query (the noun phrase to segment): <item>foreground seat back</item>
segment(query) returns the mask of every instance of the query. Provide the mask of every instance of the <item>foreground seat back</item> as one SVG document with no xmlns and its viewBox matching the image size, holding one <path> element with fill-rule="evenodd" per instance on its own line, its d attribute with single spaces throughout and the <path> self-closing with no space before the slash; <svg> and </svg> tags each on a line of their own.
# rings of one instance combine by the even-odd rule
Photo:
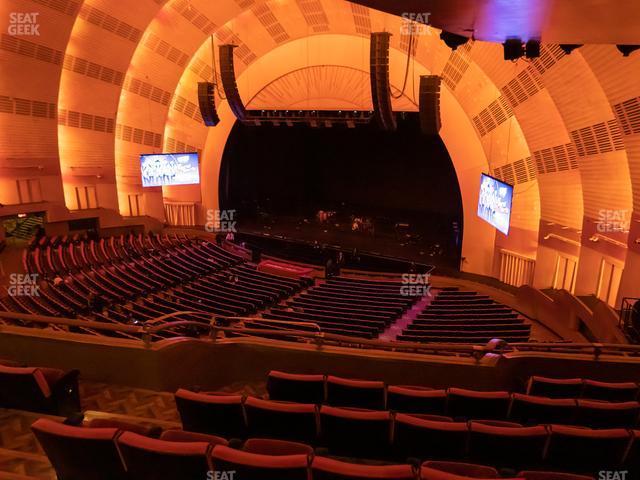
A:
<svg viewBox="0 0 640 480">
<path fill-rule="evenodd" d="M 488 466 L 457 462 L 437 461 L 428 461 L 422 464 L 424 467 L 466 477 L 492 479 L 499 478 L 500 476 L 496 469 Z"/>
<path fill-rule="evenodd" d="M 274 401 L 248 397 L 245 402 L 245 407 L 249 436 L 290 440 L 313 444 L 317 441 L 317 405 L 309 404 L 291 403 Z"/>
<path fill-rule="evenodd" d="M 246 431 L 244 413 L 241 395 L 218 395 L 198 393 L 183 389 L 179 389 L 175 395 L 176 404 L 181 418 L 184 430 L 216 435 L 226 438 L 240 438 L 244 436 Z"/>
<path fill-rule="evenodd" d="M 307 480 L 308 472 L 309 456 L 305 454 L 287 455 L 265 455 L 252 453 L 217 445 L 213 450 L 212 455 L 214 478 L 223 478 L 222 474 L 226 472 L 235 472 L 234 478 L 240 479 L 263 480 Z"/>
<path fill-rule="evenodd" d="M 544 423 L 567 424 L 573 423 L 575 419 L 577 408 L 577 403 L 575 399 L 563 399 L 526 395 L 515 393 L 513 397 L 509 415 L 509 418 L 524 425 L 536 425 Z"/>
<path fill-rule="evenodd" d="M 425 389 L 414 387 L 389 386 L 387 393 L 387 405 L 389 410 L 404 413 L 432 414 L 441 415 L 445 414 L 447 396 L 445 390 L 439 390 Z"/>
<path fill-rule="evenodd" d="M 171 480 L 207 478 L 207 474 L 211 469 L 208 456 L 211 446 L 208 442 L 172 442 L 150 438 L 131 432 L 125 432 L 118 438 L 117 442 L 130 479 L 156 479 Z"/>
<path fill-rule="evenodd" d="M 412 480 L 417 477 L 410 465 L 383 465 L 385 466 L 354 464 L 323 457 L 314 457 L 311 467 L 313 480 L 354 480 L 377 479 L 402 480 Z"/>
<path fill-rule="evenodd" d="M 620 467 L 630 441 L 630 433 L 623 429 L 612 429 L 594 430 L 576 427 L 552 425 L 550 438 L 545 461 L 548 464 L 560 470 L 581 473 L 593 473 L 605 470 L 616 470 Z"/>
<path fill-rule="evenodd" d="M 300 454 L 311 455 L 315 452 L 312 447 L 303 443 L 282 440 L 258 438 L 251 438 L 244 443 L 242 450 L 246 452 L 267 455 L 296 455 Z"/>
<path fill-rule="evenodd" d="M 468 432 L 468 426 L 466 422 L 451 422 L 435 421 L 404 414 L 397 414 L 395 419 L 394 430 L 393 451 L 396 458 L 403 460 L 411 457 L 421 459 L 455 460 L 465 457 Z"/>
<path fill-rule="evenodd" d="M 475 477 L 464 475 L 460 475 L 446 471 L 441 470 L 424 465 L 420 469 L 420 480 L 471 480 Z M 519 478 L 515 479 L 516 478 L 507 479 L 502 478 L 502 480 L 523 480 Z"/>
<path fill-rule="evenodd" d="M 320 404 L 324 403 L 325 395 L 325 380 L 323 375 L 314 375 L 294 374 L 273 370 L 268 374 L 267 385 L 267 391 L 271 400 L 289 401 L 294 402 Z"/>
<path fill-rule="evenodd" d="M 364 410 L 324 406 L 320 408 L 321 443 L 326 446 L 332 455 L 339 455 L 369 458 L 377 458 L 389 456 L 391 433 L 391 417 L 389 412 Z"/>
<path fill-rule="evenodd" d="M 62 480 L 123 480 L 127 477 L 115 441 L 119 431 L 114 428 L 91 428 L 70 426 L 44 418 L 38 420 L 32 424 L 31 428 L 55 470 L 58 478 Z"/>
<path fill-rule="evenodd" d="M 576 474 L 557 472 L 535 471 L 523 471 L 518 474 L 518 477 L 521 477 L 525 480 L 594 480 L 595 477 Z"/>
<path fill-rule="evenodd" d="M 637 400 L 640 392 L 638 384 L 631 382 L 624 382 L 616 383 L 604 382 L 586 379 L 583 386 L 582 398 L 588 399 L 603 400 L 613 402 L 620 402 Z"/>
<path fill-rule="evenodd" d="M 488 392 L 462 389 L 458 388 L 450 388 L 448 391 L 448 401 L 447 412 L 450 417 L 466 419 L 505 419 L 507 415 L 511 398 L 509 393 L 505 391 L 494 391 Z"/>
<path fill-rule="evenodd" d="M 579 397 L 582 391 L 582 387 L 583 383 L 581 379 L 577 378 L 563 379 L 538 376 L 532 376 L 528 381 L 526 394 L 552 398 L 575 398 Z"/>
<path fill-rule="evenodd" d="M 637 425 L 639 414 L 640 416 L 640 403 L 635 401 L 625 402 L 610 402 L 598 400 L 587 400 L 579 399 L 577 402 L 578 406 L 576 423 L 580 425 L 587 426 L 593 428 L 632 428 Z"/>
<path fill-rule="evenodd" d="M 534 468 L 542 464 L 544 453 L 548 438 L 548 432 L 544 426 L 524 427 L 504 427 L 484 424 L 480 422 L 470 422 L 469 457 L 475 462 L 490 465 L 500 468 L 506 467 L 516 470 Z"/>
<path fill-rule="evenodd" d="M 379 381 L 370 381 L 347 379 L 328 375 L 326 384 L 327 388 L 327 404 L 332 406 L 362 408 L 366 409 L 381 410 L 385 409 L 385 387 L 383 382 Z"/>
<path fill-rule="evenodd" d="M 15 408 L 32 411 L 46 413 L 54 413 L 54 404 L 50 387 L 42 371 L 37 368 L 25 368 L 5 366 L 0 364 L 0 407 L 9 408 Z"/>
</svg>

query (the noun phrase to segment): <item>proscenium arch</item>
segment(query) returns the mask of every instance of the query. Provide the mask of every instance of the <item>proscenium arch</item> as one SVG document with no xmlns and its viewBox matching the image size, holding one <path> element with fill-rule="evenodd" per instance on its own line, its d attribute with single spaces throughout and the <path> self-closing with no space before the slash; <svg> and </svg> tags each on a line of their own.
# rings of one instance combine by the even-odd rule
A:
<svg viewBox="0 0 640 480">
<path fill-rule="evenodd" d="M 488 170 L 488 162 L 482 146 L 466 113 L 447 88 L 442 88 L 440 107 L 443 125 L 440 134 L 454 164 L 462 196 L 464 231 L 462 250 L 464 261 L 462 266 L 465 271 L 486 275 L 492 274 L 495 237 L 495 229 L 476 216 L 480 174 Z M 243 98 L 252 98 L 266 85 L 293 70 L 316 65 L 331 64 L 368 71 L 368 58 L 360 65 L 354 62 L 354 50 L 361 51 L 363 42 L 368 43 L 368 39 L 357 36 L 326 34 L 292 41 L 272 50 L 255 61 L 238 77 L 238 85 Z M 214 128 L 209 129 L 203 155 L 201 192 L 204 211 L 219 208 L 218 182 L 222 157 L 228 136 L 236 120 L 225 101 L 218 106 L 221 122 Z M 391 84 L 402 85 L 404 70 L 391 68 Z M 396 50 L 390 50 L 390 63 L 406 61 L 406 55 Z M 427 75 L 430 71 L 416 63 L 416 74 Z"/>
</svg>

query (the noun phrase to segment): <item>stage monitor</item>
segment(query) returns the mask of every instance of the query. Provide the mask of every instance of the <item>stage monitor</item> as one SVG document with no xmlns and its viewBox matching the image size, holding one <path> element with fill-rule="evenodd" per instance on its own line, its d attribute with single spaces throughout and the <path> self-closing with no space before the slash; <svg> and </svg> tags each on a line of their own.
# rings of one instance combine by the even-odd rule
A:
<svg viewBox="0 0 640 480">
<path fill-rule="evenodd" d="M 513 186 L 505 183 L 495 178 L 485 174 L 481 174 L 481 181 L 477 213 L 479 217 L 486 221 L 507 236 L 509 232 L 513 192 Z"/>
<path fill-rule="evenodd" d="M 144 154 L 140 156 L 142 183 L 143 187 L 169 186 L 199 184 L 200 182 L 198 153 L 190 153 Z"/>
</svg>

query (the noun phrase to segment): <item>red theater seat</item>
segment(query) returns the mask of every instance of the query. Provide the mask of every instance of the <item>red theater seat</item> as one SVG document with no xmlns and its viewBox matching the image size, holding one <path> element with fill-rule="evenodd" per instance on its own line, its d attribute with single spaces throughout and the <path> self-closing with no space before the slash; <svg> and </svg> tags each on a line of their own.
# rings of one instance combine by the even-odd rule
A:
<svg viewBox="0 0 640 480">
<path fill-rule="evenodd" d="M 581 475 L 568 473 L 554 472 L 536 471 L 523 471 L 518 474 L 518 477 L 521 477 L 526 480 L 594 480 L 594 477 L 590 476 Z"/>
<path fill-rule="evenodd" d="M 383 382 L 379 381 L 370 381 L 349 379 L 332 376 L 328 376 L 326 385 L 327 387 L 327 404 L 332 406 L 362 408 L 380 410 L 385 409 L 385 387 Z"/>
<path fill-rule="evenodd" d="M 377 458 L 389 456 L 391 436 L 391 417 L 389 412 L 323 406 L 320 410 L 320 419 L 322 444 L 326 446 L 332 455 L 338 455 L 368 458 Z"/>
<path fill-rule="evenodd" d="M 69 426 L 47 419 L 42 418 L 33 423 L 31 427 L 36 437 L 54 468 L 59 479 L 68 480 L 124 480 L 128 478 L 118 452 L 115 441 L 120 432 L 115 428 L 93 428 Z"/>
<path fill-rule="evenodd" d="M 603 400 L 607 401 L 616 402 L 632 401 L 638 399 L 639 391 L 638 383 L 630 382 L 611 383 L 585 379 L 583 387 L 582 398 L 589 399 Z"/>
<path fill-rule="evenodd" d="M 175 395 L 176 404 L 185 430 L 221 436 L 225 438 L 241 438 L 246 434 L 245 421 L 241 395 L 222 395 L 198 393 L 183 389 L 179 389 Z"/>
<path fill-rule="evenodd" d="M 535 425 L 545 423 L 569 424 L 574 422 L 577 408 L 577 403 L 575 399 L 556 398 L 552 398 L 520 394 L 516 393 L 513 397 L 509 415 L 509 418 L 525 425 Z"/>
<path fill-rule="evenodd" d="M 397 414 L 395 419 L 394 430 L 393 450 L 396 458 L 404 460 L 411 457 L 420 459 L 457 460 L 465 456 L 468 433 L 468 426 L 466 422 L 446 422 L 429 420 L 405 414 Z"/>
<path fill-rule="evenodd" d="M 637 425 L 638 417 L 640 414 L 640 405 L 637 401 L 623 402 L 610 402 L 595 400 L 585 400 L 579 399 L 577 402 L 578 406 L 576 423 L 593 428 L 631 428 Z"/>
<path fill-rule="evenodd" d="M 125 464 L 129 477 L 133 479 L 162 479 L 170 480 L 207 478 L 207 473 L 211 470 L 208 456 L 211 446 L 208 442 L 173 442 L 149 438 L 130 432 L 125 432 L 117 440 L 118 446 Z"/>
<path fill-rule="evenodd" d="M 469 390 L 457 388 L 450 388 L 448 391 L 448 400 L 447 411 L 448 415 L 454 418 L 477 419 L 506 419 L 511 398 L 509 393 L 505 391 L 489 391 L 491 392 Z"/>
<path fill-rule="evenodd" d="M 270 399 L 303 403 L 310 403 L 319 404 L 324 403 L 325 393 L 324 375 L 314 375 L 294 374 L 273 370 L 269 372 L 267 383 L 267 389 Z"/>
<path fill-rule="evenodd" d="M 291 455 L 263 455 L 237 450 L 223 446 L 216 446 L 212 453 L 212 459 L 214 472 L 235 472 L 234 478 L 252 480 L 308 480 L 308 470 L 309 456 L 305 454 Z"/>
<path fill-rule="evenodd" d="M 217 445 L 228 445 L 228 441 L 221 437 L 195 432 L 191 432 L 178 429 L 170 429 L 163 432 L 160 437 L 161 440 L 173 442 L 206 442 L 214 446 Z"/>
<path fill-rule="evenodd" d="M 48 368 L 16 367 L 0 364 L 0 407 L 7 408 L 12 408 L 65 416 L 80 412 L 80 405 L 78 385 L 78 370 L 66 371 Z"/>
<path fill-rule="evenodd" d="M 424 467 L 454 474 L 474 478 L 493 479 L 501 477 L 495 468 L 488 466 L 457 462 L 435 461 L 428 461 L 423 464 Z"/>
<path fill-rule="evenodd" d="M 312 447 L 303 443 L 288 441 L 271 439 L 253 438 L 246 441 L 241 449 L 246 452 L 265 455 L 298 455 L 303 454 L 308 455 L 312 455 L 314 451 Z"/>
<path fill-rule="evenodd" d="M 387 393 L 387 401 L 388 409 L 395 412 L 444 415 L 446 408 L 447 395 L 445 390 L 436 390 L 418 387 L 402 386 L 389 386 Z"/>
<path fill-rule="evenodd" d="M 316 442 L 317 436 L 317 406 L 313 404 L 292 403 L 258 399 L 253 397 L 248 397 L 245 402 L 245 409 L 249 436 L 299 441 L 312 444 Z"/>
<path fill-rule="evenodd" d="M 423 480 L 472 480 L 474 477 L 466 475 L 460 475 L 428 467 L 423 465 L 420 471 L 420 479 Z M 516 480 L 514 477 L 509 479 L 501 479 L 504 480 Z M 523 480 L 519 478 L 518 478 L 518 480 Z"/>
<path fill-rule="evenodd" d="M 552 425 L 550 439 L 546 454 L 545 463 L 559 470 L 580 473 L 592 473 L 605 470 L 617 470 L 620 466 L 630 441 L 630 433 L 623 429 L 592 430 L 587 428 Z"/>
<path fill-rule="evenodd" d="M 506 467 L 516 470 L 520 469 L 538 467 L 542 462 L 544 453 L 548 438 L 548 433 L 546 428 L 542 426 L 528 427 L 506 427 L 489 425 L 479 422 L 470 422 L 469 456 L 473 461 L 494 466 L 501 468 Z"/>
<path fill-rule="evenodd" d="M 313 480 L 354 480 L 377 479 L 402 480 L 408 480 L 415 479 L 416 475 L 410 465 L 383 465 L 385 466 L 372 465 L 354 464 L 323 457 L 315 457 L 311 466 Z"/>
<path fill-rule="evenodd" d="M 583 385 L 582 379 L 577 378 L 563 379 L 538 376 L 532 376 L 529 380 L 527 387 L 526 393 L 530 395 L 540 396 L 554 398 L 575 398 L 579 397 L 582 391 Z"/>
</svg>

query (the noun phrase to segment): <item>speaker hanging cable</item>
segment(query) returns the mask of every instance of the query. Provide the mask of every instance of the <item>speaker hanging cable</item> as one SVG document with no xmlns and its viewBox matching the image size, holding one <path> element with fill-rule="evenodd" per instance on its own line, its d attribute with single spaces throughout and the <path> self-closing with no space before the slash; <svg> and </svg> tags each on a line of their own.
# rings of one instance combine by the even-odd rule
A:
<svg viewBox="0 0 640 480">
<path fill-rule="evenodd" d="M 410 64 L 412 55 L 411 55 L 413 47 L 414 39 L 414 30 L 413 25 L 410 31 L 407 53 L 407 59 L 405 69 L 405 73 L 402 90 L 396 95 L 391 92 L 391 97 L 395 99 L 401 98 L 405 93 L 408 81 L 409 72 L 410 68 Z"/>
</svg>

